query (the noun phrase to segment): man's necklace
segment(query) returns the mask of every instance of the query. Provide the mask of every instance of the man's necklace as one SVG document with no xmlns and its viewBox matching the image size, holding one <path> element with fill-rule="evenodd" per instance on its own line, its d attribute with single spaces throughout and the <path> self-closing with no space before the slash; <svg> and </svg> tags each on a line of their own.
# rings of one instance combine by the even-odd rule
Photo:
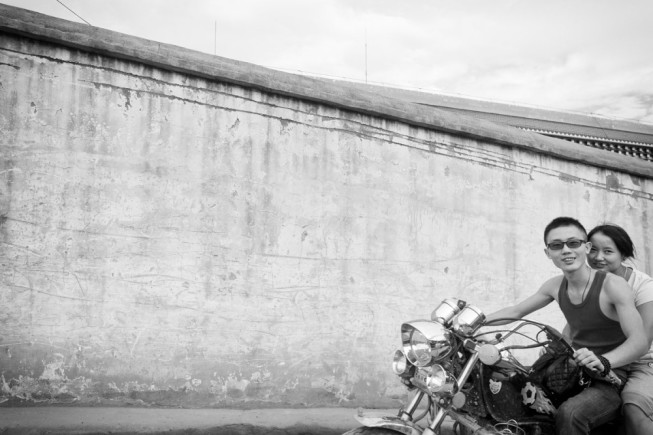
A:
<svg viewBox="0 0 653 435">
<path fill-rule="evenodd" d="M 587 282 L 581 296 L 581 304 L 584 300 L 585 296 L 585 292 L 587 291 L 592 274 L 591 268 L 590 271 Z"/>
</svg>

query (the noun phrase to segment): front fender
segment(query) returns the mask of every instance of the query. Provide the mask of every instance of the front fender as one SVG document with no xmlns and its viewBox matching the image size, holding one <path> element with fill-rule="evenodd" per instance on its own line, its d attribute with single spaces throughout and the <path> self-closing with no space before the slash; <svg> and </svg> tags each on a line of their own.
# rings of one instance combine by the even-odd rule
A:
<svg viewBox="0 0 653 435">
<path fill-rule="evenodd" d="M 363 413 L 364 412 L 360 412 L 355 417 L 358 422 L 367 427 L 382 428 L 392 430 L 405 435 L 420 435 L 423 433 L 423 429 L 411 422 L 405 421 L 398 417 L 386 416 L 376 416 Z"/>
<path fill-rule="evenodd" d="M 426 433 L 432 433 L 429 429 L 425 429 L 412 422 L 403 420 L 401 418 L 393 416 L 383 416 L 375 415 L 368 411 L 360 411 L 354 418 L 365 427 L 376 428 L 381 428 L 390 430 L 407 435 L 422 435 Z M 471 433 L 482 435 L 494 435 L 498 433 L 490 428 L 483 427 L 478 424 L 477 420 L 470 416 L 465 414 L 461 414 L 455 411 L 451 410 L 447 414 L 450 419 L 469 429 Z"/>
</svg>

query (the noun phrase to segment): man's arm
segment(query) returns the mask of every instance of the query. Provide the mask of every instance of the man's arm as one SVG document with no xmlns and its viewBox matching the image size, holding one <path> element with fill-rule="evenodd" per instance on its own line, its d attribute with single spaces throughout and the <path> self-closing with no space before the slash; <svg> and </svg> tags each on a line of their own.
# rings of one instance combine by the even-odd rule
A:
<svg viewBox="0 0 653 435">
<path fill-rule="evenodd" d="M 551 289 L 555 287 L 556 277 L 544 283 L 537 292 L 518 303 L 512 306 L 507 307 L 490 314 L 486 318 L 486 324 L 493 320 L 503 318 L 521 318 L 544 307 L 553 301 L 554 297 Z M 507 320 L 505 321 L 495 322 L 491 325 L 502 325 L 512 322 Z"/>
<path fill-rule="evenodd" d="M 615 306 L 622 329 L 628 339 L 618 347 L 602 356 L 608 359 L 613 367 L 619 367 L 630 363 L 640 358 L 648 349 L 648 336 L 645 331 L 641 317 L 635 306 L 632 292 L 626 281 L 618 277 L 613 277 L 608 275 L 604 289 L 611 303 Z"/>
<path fill-rule="evenodd" d="M 639 359 L 648 349 L 648 339 L 640 315 L 635 306 L 631 290 L 625 280 L 619 277 L 607 275 L 603 289 L 610 303 L 614 306 L 622 329 L 627 339 L 619 346 L 603 355 L 610 363 L 611 367 L 620 367 Z M 576 359 L 579 364 L 602 371 L 604 367 L 595 354 L 584 348 L 576 352 Z"/>
</svg>

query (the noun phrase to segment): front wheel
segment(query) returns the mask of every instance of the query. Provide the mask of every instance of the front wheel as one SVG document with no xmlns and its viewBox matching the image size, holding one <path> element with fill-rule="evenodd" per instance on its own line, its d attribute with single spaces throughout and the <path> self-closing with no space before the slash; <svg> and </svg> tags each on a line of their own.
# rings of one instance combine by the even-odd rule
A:
<svg viewBox="0 0 653 435">
<path fill-rule="evenodd" d="M 359 427 L 346 432 L 342 435 L 397 435 L 401 433 L 390 429 L 374 427 Z"/>
</svg>

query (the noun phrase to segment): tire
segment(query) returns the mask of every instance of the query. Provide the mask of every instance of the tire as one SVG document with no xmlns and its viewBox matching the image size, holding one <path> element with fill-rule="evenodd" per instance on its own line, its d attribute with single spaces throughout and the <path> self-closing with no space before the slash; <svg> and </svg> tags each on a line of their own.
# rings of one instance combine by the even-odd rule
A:
<svg viewBox="0 0 653 435">
<path fill-rule="evenodd" d="M 384 428 L 366 427 L 359 427 L 346 432 L 342 435 L 396 435 L 400 434 L 399 432 L 392 430 Z"/>
</svg>

